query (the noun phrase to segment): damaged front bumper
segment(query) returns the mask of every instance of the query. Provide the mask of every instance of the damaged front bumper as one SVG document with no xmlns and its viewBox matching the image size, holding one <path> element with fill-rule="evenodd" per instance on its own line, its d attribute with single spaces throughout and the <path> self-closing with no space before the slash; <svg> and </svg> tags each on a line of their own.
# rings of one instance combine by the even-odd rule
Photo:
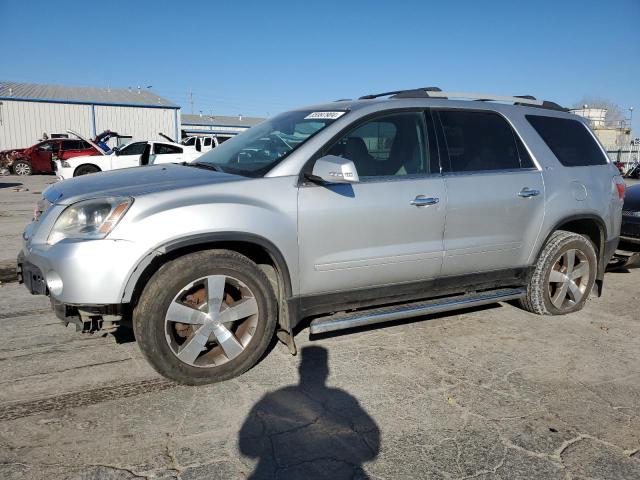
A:
<svg viewBox="0 0 640 480">
<path fill-rule="evenodd" d="M 50 297 L 52 307 L 57 316 L 65 325 L 74 324 L 77 330 L 82 332 L 113 331 L 127 319 L 124 314 L 129 305 L 123 302 L 123 289 L 141 253 L 137 244 L 128 241 L 103 239 L 83 242 L 64 242 L 51 246 L 25 244 L 17 259 L 17 279 L 34 295 L 46 295 Z"/>
</svg>

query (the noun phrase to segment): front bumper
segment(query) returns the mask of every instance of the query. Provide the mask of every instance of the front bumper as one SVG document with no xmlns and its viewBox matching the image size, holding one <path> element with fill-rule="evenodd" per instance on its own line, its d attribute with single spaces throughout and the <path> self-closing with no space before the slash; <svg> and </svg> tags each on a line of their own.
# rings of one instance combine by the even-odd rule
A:
<svg viewBox="0 0 640 480">
<path fill-rule="evenodd" d="M 25 245 L 18 256 L 18 277 L 32 294 L 48 295 L 57 302 L 70 305 L 110 305 L 122 303 L 125 286 L 138 261 L 147 251 L 138 244 L 129 241 L 104 239 L 87 241 L 62 241 L 55 245 Z"/>
</svg>

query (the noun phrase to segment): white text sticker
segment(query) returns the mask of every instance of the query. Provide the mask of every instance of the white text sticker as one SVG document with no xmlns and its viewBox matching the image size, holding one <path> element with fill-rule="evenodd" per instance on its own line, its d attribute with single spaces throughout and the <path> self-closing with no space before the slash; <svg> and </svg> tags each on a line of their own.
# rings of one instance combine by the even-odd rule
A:
<svg viewBox="0 0 640 480">
<path fill-rule="evenodd" d="M 314 119 L 333 120 L 337 119 L 347 112 L 341 111 L 322 111 L 320 112 L 313 112 L 308 115 L 303 119 Z"/>
</svg>

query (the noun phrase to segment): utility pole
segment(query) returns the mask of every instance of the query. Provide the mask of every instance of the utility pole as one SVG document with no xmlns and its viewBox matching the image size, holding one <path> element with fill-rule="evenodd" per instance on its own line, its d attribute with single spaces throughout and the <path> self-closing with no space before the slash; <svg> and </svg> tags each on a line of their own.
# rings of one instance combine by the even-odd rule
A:
<svg viewBox="0 0 640 480">
<path fill-rule="evenodd" d="M 191 89 L 189 91 L 190 112 L 192 115 L 193 113 L 193 93 Z"/>
</svg>

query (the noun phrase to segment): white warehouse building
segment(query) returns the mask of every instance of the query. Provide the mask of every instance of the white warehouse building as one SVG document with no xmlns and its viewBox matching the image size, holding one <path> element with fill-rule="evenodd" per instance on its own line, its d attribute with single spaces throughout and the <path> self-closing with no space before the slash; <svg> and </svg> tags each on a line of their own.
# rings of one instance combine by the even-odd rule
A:
<svg viewBox="0 0 640 480">
<path fill-rule="evenodd" d="M 180 119 L 180 107 L 146 89 L 123 89 L 84 87 L 77 87 L 9 82 L 0 82 L 0 150 L 32 146 L 44 134 L 63 133 L 68 129 L 75 131 L 83 136 L 92 138 L 104 130 L 110 130 L 133 139 L 161 139 L 159 132 L 179 139 L 181 130 Z"/>
</svg>

